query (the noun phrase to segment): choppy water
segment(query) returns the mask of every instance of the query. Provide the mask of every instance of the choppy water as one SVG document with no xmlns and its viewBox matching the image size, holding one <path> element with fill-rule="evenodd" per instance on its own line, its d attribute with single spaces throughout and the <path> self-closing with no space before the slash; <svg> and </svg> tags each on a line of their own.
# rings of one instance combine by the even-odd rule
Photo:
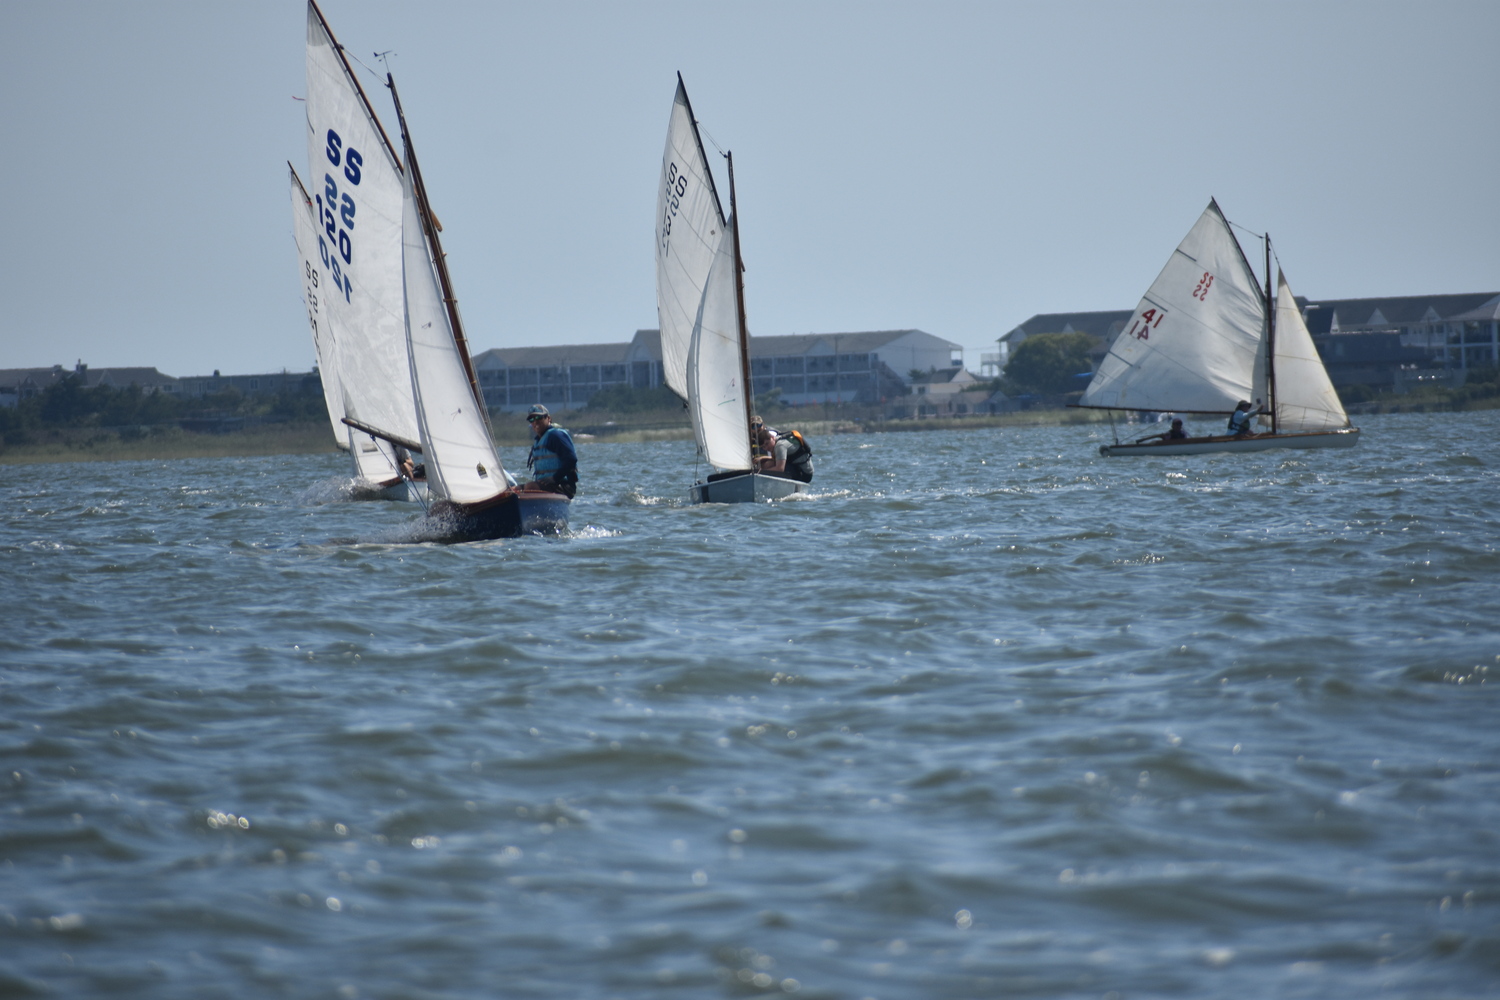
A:
<svg viewBox="0 0 1500 1000">
<path fill-rule="evenodd" d="M 691 445 L 587 445 L 573 536 L 444 547 L 412 543 L 411 505 L 333 502 L 337 456 L 12 468 L 1 487 L 0 592 L 10 606 L 0 647 L 0 996 L 396 998 L 555 997 L 1479 997 L 1500 993 L 1500 414 L 1367 417 L 1357 450 L 1169 459 L 1099 459 L 1087 428 L 821 438 L 814 497 L 739 509 L 685 506 Z"/>
</svg>

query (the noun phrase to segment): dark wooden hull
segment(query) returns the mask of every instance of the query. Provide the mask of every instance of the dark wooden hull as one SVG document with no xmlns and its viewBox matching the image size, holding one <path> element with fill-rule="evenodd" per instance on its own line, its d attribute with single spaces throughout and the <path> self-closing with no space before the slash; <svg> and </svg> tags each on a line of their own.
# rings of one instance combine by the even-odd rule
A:
<svg viewBox="0 0 1500 1000">
<path fill-rule="evenodd" d="M 474 504 L 456 504 L 446 501 L 436 501 L 428 508 L 428 520 L 437 526 L 438 541 L 455 543 L 535 535 L 558 534 L 567 531 L 570 500 L 565 495 L 531 490 L 508 490 L 490 500 Z"/>
</svg>

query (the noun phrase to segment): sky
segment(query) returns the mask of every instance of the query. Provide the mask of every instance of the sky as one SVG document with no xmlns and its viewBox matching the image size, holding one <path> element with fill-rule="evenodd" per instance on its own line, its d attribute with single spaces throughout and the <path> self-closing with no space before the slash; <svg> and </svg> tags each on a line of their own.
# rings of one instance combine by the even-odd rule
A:
<svg viewBox="0 0 1500 1000">
<path fill-rule="evenodd" d="M 734 152 L 751 335 L 919 328 L 962 345 L 971 370 L 999 336 L 1036 313 L 1133 308 L 1212 195 L 1234 224 L 1269 233 L 1293 290 L 1316 299 L 1500 291 L 1500 4 L 1492 0 L 1401 2 L 842 2 L 393 2 L 329 0 L 322 7 L 340 43 L 370 66 L 389 49 L 473 348 L 619 342 L 657 324 L 652 235 L 662 149 L 678 70 L 709 141 Z M 315 360 L 294 259 L 284 163 L 305 175 L 305 5 L 297 0 L 203 3 L 10 0 L 0 6 L 0 216 L 6 221 L 0 272 L 0 367 L 149 365 L 175 376 L 309 370 Z M 386 90 L 372 74 L 363 80 L 389 130 L 395 126 Z"/>
</svg>

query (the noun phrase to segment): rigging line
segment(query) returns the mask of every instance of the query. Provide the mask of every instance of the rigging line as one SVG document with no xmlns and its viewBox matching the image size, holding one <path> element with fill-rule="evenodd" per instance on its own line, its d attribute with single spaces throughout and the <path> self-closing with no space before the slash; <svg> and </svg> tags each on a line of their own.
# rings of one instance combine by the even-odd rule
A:
<svg viewBox="0 0 1500 1000">
<path fill-rule="evenodd" d="M 1257 232 L 1226 218 L 1225 221 L 1232 227 L 1239 230 L 1256 239 L 1264 239 L 1266 234 L 1261 232 Z"/>
<path fill-rule="evenodd" d="M 710 143 L 714 146 L 717 152 L 722 156 L 727 156 L 725 151 L 701 123 L 694 121 L 700 133 L 708 138 Z"/>
<path fill-rule="evenodd" d="M 348 58 L 352 59 L 375 78 L 379 83 L 384 83 L 383 75 L 366 64 L 344 46 L 341 43 L 338 47 Z M 382 58 L 388 54 L 397 54 L 392 50 L 386 50 L 386 52 L 378 53 L 374 53 L 374 58 Z"/>
</svg>

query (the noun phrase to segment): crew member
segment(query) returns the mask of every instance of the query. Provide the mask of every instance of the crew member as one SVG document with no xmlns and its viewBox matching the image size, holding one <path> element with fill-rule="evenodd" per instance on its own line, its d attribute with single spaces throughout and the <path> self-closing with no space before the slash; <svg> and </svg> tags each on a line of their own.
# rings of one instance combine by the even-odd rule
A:
<svg viewBox="0 0 1500 1000">
<path fill-rule="evenodd" d="M 800 432 L 793 430 L 775 435 L 770 456 L 760 459 L 761 471 L 807 483 L 813 480 L 812 450 Z"/>
<path fill-rule="evenodd" d="M 542 403 L 531 406 L 527 419 L 534 439 L 527 463 L 535 478 L 521 488 L 532 488 L 563 494 L 571 499 L 575 496 L 578 479 L 577 470 L 577 453 L 569 433 L 564 429 L 553 424 L 548 410 Z"/>
<path fill-rule="evenodd" d="M 1254 433 L 1254 418 L 1259 411 L 1251 409 L 1252 403 L 1242 400 L 1237 403 L 1236 409 L 1231 415 L 1228 422 L 1228 431 L 1239 438 Z"/>
</svg>

